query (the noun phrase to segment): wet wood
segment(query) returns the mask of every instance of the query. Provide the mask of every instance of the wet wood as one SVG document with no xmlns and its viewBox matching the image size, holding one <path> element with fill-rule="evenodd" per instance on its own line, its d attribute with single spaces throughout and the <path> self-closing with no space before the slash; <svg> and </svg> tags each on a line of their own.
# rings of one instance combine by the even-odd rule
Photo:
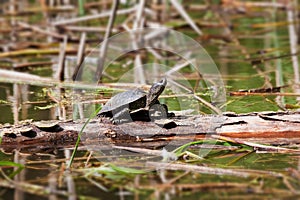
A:
<svg viewBox="0 0 300 200">
<path fill-rule="evenodd" d="M 82 135 L 81 140 L 81 145 L 94 145 L 98 146 L 115 145 L 119 145 L 132 147 L 153 148 L 159 148 L 164 146 L 171 142 L 173 143 L 212 138 L 217 135 L 224 136 L 230 138 L 238 138 L 244 141 L 276 145 L 296 145 L 300 143 L 300 112 L 266 112 L 264 113 L 258 113 L 240 114 L 228 113 L 221 116 L 208 115 L 188 116 L 178 116 L 171 119 L 176 125 L 163 128 L 160 123 L 138 121 L 119 125 L 112 124 L 109 119 L 93 119 L 87 126 Z M 55 131 L 43 130 L 37 127 L 32 123 L 22 124 L 12 126 L 8 125 L 1 125 L 0 130 L 2 137 L 1 148 L 7 151 L 11 151 L 15 149 L 35 151 L 48 150 L 74 145 L 80 131 L 83 126 L 85 121 L 71 121 L 59 122 L 60 129 Z"/>
</svg>

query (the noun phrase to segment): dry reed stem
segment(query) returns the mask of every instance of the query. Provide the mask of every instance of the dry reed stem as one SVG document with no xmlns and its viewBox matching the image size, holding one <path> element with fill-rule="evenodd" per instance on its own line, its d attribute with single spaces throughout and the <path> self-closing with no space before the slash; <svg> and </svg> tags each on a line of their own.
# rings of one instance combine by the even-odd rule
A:
<svg viewBox="0 0 300 200">
<path fill-rule="evenodd" d="M 104 62 L 106 55 L 109 40 L 108 40 L 110 35 L 111 35 L 112 28 L 115 20 L 116 14 L 117 16 L 118 11 L 117 11 L 119 3 L 119 0 L 114 0 L 110 14 L 109 20 L 107 25 L 107 29 L 105 33 L 104 39 L 102 43 L 99 55 L 98 63 L 97 68 L 95 80 L 98 81 L 99 84 L 102 76 Z"/>
<path fill-rule="evenodd" d="M 72 79 L 74 82 L 77 78 L 77 80 L 81 80 L 81 75 L 82 71 L 80 69 L 82 63 L 84 59 L 85 45 L 86 38 L 86 34 L 84 31 L 81 35 L 79 47 L 77 54 L 77 57 L 76 66 L 73 73 L 72 78 Z"/>
<path fill-rule="evenodd" d="M 63 41 L 60 45 L 59 57 L 58 60 L 58 67 L 56 72 L 55 77 L 57 80 L 64 81 L 65 64 L 66 48 L 67 48 L 68 36 L 64 36 L 64 40 Z"/>
</svg>

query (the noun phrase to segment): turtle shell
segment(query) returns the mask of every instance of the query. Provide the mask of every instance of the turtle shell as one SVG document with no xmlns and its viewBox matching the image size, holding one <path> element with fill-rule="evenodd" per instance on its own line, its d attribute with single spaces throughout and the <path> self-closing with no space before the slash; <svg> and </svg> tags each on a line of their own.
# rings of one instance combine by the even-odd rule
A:
<svg viewBox="0 0 300 200">
<path fill-rule="evenodd" d="M 127 107 L 131 110 L 142 108 L 144 108 L 146 105 L 146 98 L 147 93 L 144 91 L 138 88 L 136 89 L 127 91 L 120 93 L 119 93 L 111 98 L 103 107 L 98 114 L 98 116 L 105 115 L 105 113 L 110 113 L 123 107 Z"/>
</svg>

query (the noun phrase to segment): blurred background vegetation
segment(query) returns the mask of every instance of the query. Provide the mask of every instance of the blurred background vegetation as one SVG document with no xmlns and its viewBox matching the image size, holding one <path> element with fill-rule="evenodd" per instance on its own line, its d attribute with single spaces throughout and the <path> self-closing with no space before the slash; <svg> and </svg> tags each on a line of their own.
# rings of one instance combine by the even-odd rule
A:
<svg viewBox="0 0 300 200">
<path fill-rule="evenodd" d="M 29 118 L 38 119 L 61 119 L 72 118 L 71 93 L 67 90 L 74 87 L 68 83 L 75 79 L 81 65 L 99 43 L 112 36 L 124 31 L 129 31 L 137 28 L 166 27 L 184 33 L 199 42 L 212 58 L 221 73 L 227 93 L 227 102 L 221 106 L 223 110 L 238 112 L 250 112 L 255 111 L 297 109 L 299 106 L 297 101 L 299 82 L 298 49 L 299 23 L 299 6 L 297 1 L 239 1 L 233 0 L 211 1 L 180 1 L 176 0 L 130 1 L 57 0 L 10 0 L 1 2 L 1 27 L 0 66 L 1 70 L 0 105 L 1 110 L 4 114 L 0 115 L 0 122 L 7 123 Z M 108 70 L 99 76 L 100 82 L 105 83 L 118 81 L 122 75 L 138 65 L 153 61 L 167 65 L 171 68 L 184 62 L 163 52 L 156 56 L 133 52 L 125 55 L 111 64 Z M 280 96 L 268 95 L 229 96 L 230 92 L 253 89 L 269 88 L 280 87 L 275 90 L 283 92 Z M 106 101 L 107 97 L 106 92 L 102 90 L 88 94 L 90 98 L 78 100 L 84 101 L 88 104 L 100 104 Z M 201 78 L 197 72 L 185 68 L 180 71 L 184 76 L 194 87 Z M 153 84 L 148 80 L 143 80 L 140 75 L 135 75 L 131 81 L 136 84 Z M 165 100 L 169 102 L 171 110 L 178 110 L 177 103 L 170 98 Z M 54 87 L 61 80 L 67 83 L 60 88 L 68 89 L 63 91 Z M 100 57 L 105 55 L 106 48 L 96 50 Z M 106 58 L 101 58 L 93 62 L 94 66 Z M 202 106 L 198 112 L 210 113 Z M 93 77 L 83 77 L 87 80 Z"/>
<path fill-rule="evenodd" d="M 187 102 L 183 108 L 179 106 L 175 97 L 167 91 L 162 96 L 162 101 L 168 104 L 170 110 L 178 111 L 192 107 L 196 113 L 211 113 L 216 103 L 211 101 L 212 91 L 226 88 L 226 101 L 219 105 L 219 110 L 240 113 L 262 111 L 295 110 L 299 109 L 299 65 L 298 60 L 300 36 L 299 13 L 299 2 L 295 0 L 267 0 L 263 1 L 249 0 L 184 0 L 0 0 L 0 124 L 9 123 L 13 124 L 26 119 L 42 120 L 55 119 L 62 120 L 84 118 L 91 114 L 91 105 L 96 107 L 103 104 L 116 92 L 134 87 L 148 88 L 154 80 L 145 68 L 140 75 L 132 71 L 139 66 L 154 62 L 169 67 L 165 72 L 173 70 L 181 73 L 182 77 L 167 77 L 179 82 L 183 79 L 190 84 L 181 86 L 185 90 L 180 97 Z M 20 153 L 17 147 L 14 152 L 0 152 L 1 176 L 0 186 L 3 199 L 58 199 L 62 198 L 81 199 L 175 199 L 227 199 L 231 198 L 268 199 L 299 199 L 299 154 L 277 154 L 266 151 L 257 152 L 255 147 L 230 141 L 214 141 L 215 147 L 205 158 L 192 161 L 184 157 L 171 166 L 178 169 L 152 170 L 146 171 L 120 167 L 108 162 L 103 162 L 91 157 L 93 151 L 80 150 L 70 171 L 65 169 L 70 157 L 71 148 L 46 150 L 37 146 L 47 152 L 30 152 Z M 215 63 L 225 88 L 212 88 L 204 84 L 202 75 L 191 67 L 189 62 L 169 52 L 153 51 L 149 53 L 143 50 L 128 52 L 112 62 L 106 70 L 101 71 L 101 62 L 110 56 L 105 43 L 106 39 L 125 31 L 153 27 L 168 28 L 183 33 L 198 42 L 207 52 Z M 159 157 L 130 157 L 126 154 L 122 164 L 127 166 L 136 165 L 139 160 L 150 160 Z M 200 141 L 188 150 L 196 154 L 200 143 L 210 144 L 209 141 Z M 90 71 L 81 77 L 80 66 L 86 66 Z M 129 81 L 123 83 L 125 73 L 134 74 Z M 293 143 L 291 148 L 298 148 L 297 143 Z"/>
</svg>

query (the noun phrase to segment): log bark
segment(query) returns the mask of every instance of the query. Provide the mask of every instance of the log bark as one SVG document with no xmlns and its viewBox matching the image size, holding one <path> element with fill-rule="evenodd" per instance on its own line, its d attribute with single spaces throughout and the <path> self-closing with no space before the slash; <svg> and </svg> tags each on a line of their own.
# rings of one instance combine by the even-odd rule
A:
<svg viewBox="0 0 300 200">
<path fill-rule="evenodd" d="M 81 145 L 87 146 L 92 145 L 105 147 L 111 145 L 119 145 L 131 147 L 156 148 L 160 148 L 168 144 L 183 144 L 186 142 L 203 139 L 216 138 L 211 136 L 219 135 L 231 138 L 240 139 L 244 141 L 276 145 L 298 145 L 300 142 L 300 112 L 265 112 L 263 113 L 254 113 L 242 114 L 228 113 L 221 116 L 213 115 L 181 116 L 177 116 L 166 121 L 146 122 L 139 121 L 127 123 L 119 125 L 112 124 L 108 118 L 91 120 L 84 130 L 81 137 Z M 8 152 L 16 149 L 33 152 L 46 151 L 52 151 L 58 148 L 69 147 L 75 144 L 79 133 L 86 120 L 81 121 L 60 121 L 59 124 L 60 129 L 52 130 L 43 130 L 37 127 L 31 122 L 15 125 L 0 125 L 0 132 L 2 136 L 1 148 Z"/>
</svg>

